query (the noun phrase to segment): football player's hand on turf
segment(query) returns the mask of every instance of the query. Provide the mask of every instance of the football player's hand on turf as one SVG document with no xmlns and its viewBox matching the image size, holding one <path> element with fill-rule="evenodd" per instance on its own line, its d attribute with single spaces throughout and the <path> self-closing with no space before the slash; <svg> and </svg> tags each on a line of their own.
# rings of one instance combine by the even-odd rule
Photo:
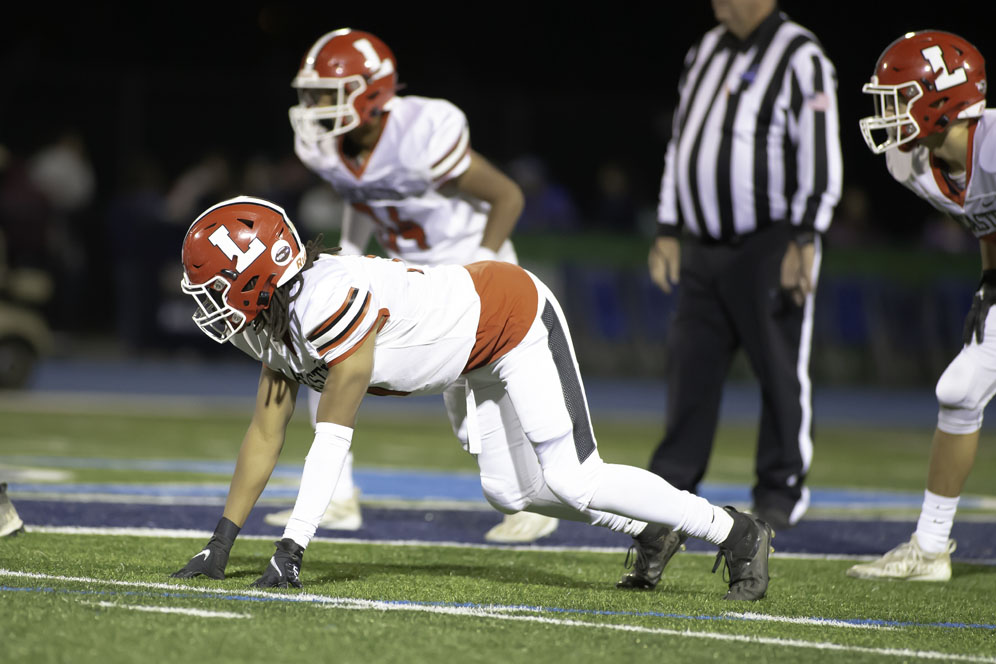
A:
<svg viewBox="0 0 996 664">
<path fill-rule="evenodd" d="M 290 586 L 301 588 L 302 584 L 299 578 L 304 549 L 288 537 L 276 542 L 276 550 L 262 576 L 252 583 L 252 587 L 269 588 L 273 587 L 286 588 Z"/>
<path fill-rule="evenodd" d="M 231 548 L 240 529 L 231 521 L 223 517 L 216 528 L 214 534 L 204 549 L 194 556 L 190 560 L 183 568 L 171 574 L 171 578 L 192 578 L 203 575 L 220 580 L 225 578 L 225 572 Z"/>
<path fill-rule="evenodd" d="M 986 320 L 989 309 L 996 301 L 996 270 L 984 270 L 979 288 L 973 297 L 971 308 L 966 318 L 963 334 L 963 341 L 965 345 L 971 344 L 974 336 L 980 345 L 983 340 Z"/>
</svg>

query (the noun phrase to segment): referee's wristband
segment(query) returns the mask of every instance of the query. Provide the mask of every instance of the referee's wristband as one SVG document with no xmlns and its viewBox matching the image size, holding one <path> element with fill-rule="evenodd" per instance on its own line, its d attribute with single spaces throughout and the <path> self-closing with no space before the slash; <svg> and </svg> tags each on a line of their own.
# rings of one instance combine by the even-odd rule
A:
<svg viewBox="0 0 996 664">
<path fill-rule="evenodd" d="M 679 237 L 682 231 L 680 226 L 676 224 L 662 223 L 658 221 L 656 236 L 659 237 Z"/>
<path fill-rule="evenodd" d="M 816 235 L 816 232 L 812 230 L 796 230 L 793 234 L 792 241 L 796 246 L 801 247 L 814 243 Z"/>
</svg>

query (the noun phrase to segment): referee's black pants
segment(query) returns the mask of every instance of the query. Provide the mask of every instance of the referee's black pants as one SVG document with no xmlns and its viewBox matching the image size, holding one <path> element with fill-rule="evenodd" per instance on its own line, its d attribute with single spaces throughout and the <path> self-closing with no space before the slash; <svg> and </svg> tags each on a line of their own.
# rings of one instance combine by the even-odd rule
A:
<svg viewBox="0 0 996 664">
<path fill-rule="evenodd" d="M 781 263 L 791 237 L 786 225 L 777 223 L 729 244 L 707 244 L 691 239 L 683 241 L 676 307 L 667 342 L 667 414 L 665 435 L 652 457 L 650 469 L 680 489 L 696 492 L 708 464 L 714 440 L 724 383 L 736 351 L 743 348 L 761 388 L 761 409 L 755 468 L 757 479 L 752 491 L 755 510 L 800 516 L 806 508 L 802 490 L 812 451 L 811 434 L 812 425 L 809 374 L 812 296 L 800 307 L 781 289 Z"/>
</svg>

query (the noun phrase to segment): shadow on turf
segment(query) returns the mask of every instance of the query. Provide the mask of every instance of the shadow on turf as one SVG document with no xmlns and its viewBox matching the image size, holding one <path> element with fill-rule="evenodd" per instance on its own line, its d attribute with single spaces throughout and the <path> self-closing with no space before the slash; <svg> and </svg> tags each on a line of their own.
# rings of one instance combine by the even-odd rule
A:
<svg viewBox="0 0 996 664">
<path fill-rule="evenodd" d="M 608 570 L 609 579 L 587 580 L 578 577 L 548 572 L 538 566 L 472 565 L 447 563 L 443 564 L 345 563 L 306 559 L 302 571 L 302 581 L 306 589 L 309 585 L 354 582 L 360 582 L 377 576 L 396 577 L 419 575 L 428 577 L 451 578 L 458 577 L 501 584 L 524 584 L 583 590 L 611 590 L 616 592 L 641 594 L 654 591 L 638 590 L 618 590 L 615 586 L 616 572 L 621 575 L 624 569 L 621 564 L 615 569 Z M 248 587 L 262 572 L 266 562 L 253 557 L 235 557 L 230 560 L 226 579 L 244 581 Z M 673 597 L 687 595 L 700 595 L 701 589 L 675 587 L 665 578 L 657 589 Z"/>
</svg>

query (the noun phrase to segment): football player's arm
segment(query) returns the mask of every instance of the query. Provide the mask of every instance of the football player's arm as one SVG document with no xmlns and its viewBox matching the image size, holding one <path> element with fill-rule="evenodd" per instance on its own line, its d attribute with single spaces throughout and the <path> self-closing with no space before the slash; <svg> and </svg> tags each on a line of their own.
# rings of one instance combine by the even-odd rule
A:
<svg viewBox="0 0 996 664">
<path fill-rule="evenodd" d="M 263 573 L 252 585 L 258 587 L 301 587 L 300 572 L 303 562 L 303 553 L 313 537 L 319 522 L 331 499 L 349 449 L 357 412 L 368 387 L 372 372 L 376 334 L 371 332 L 360 344 L 352 354 L 331 367 L 317 409 L 315 438 L 306 458 L 298 494 L 292 514 L 272 558 Z"/>
<path fill-rule="evenodd" d="M 287 426 L 293 414 L 299 385 L 282 374 L 264 366 L 260 377 L 254 413 L 248 429 L 243 439 L 225 506 L 224 516 L 241 527 L 265 487 L 276 464 L 283 445 Z"/>
<path fill-rule="evenodd" d="M 254 414 L 243 440 L 230 486 L 223 517 L 219 521 L 208 544 L 182 568 L 171 575 L 175 578 L 191 578 L 203 575 L 217 579 L 224 579 L 229 554 L 241 527 L 269 479 L 282 447 L 286 428 L 294 409 L 298 385 L 280 374 L 264 366 L 260 378 Z"/>
<path fill-rule="evenodd" d="M 490 204 L 490 210 L 481 243 L 484 249 L 497 253 L 503 244 L 510 236 L 521 214 L 524 204 L 524 196 L 518 185 L 480 154 L 471 150 L 471 161 L 468 169 L 454 180 L 458 191 L 486 202 Z"/>
</svg>

